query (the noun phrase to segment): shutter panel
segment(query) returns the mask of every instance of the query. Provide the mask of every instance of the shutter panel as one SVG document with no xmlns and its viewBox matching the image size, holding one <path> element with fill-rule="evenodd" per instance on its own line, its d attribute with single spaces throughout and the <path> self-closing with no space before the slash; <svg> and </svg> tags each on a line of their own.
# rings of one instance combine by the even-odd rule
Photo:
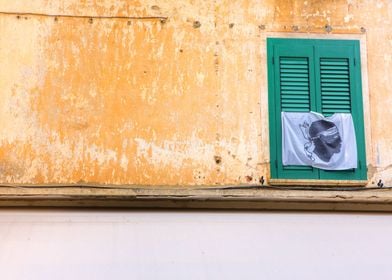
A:
<svg viewBox="0 0 392 280">
<path fill-rule="evenodd" d="M 273 73 L 269 73 L 273 76 L 275 86 L 273 96 L 275 103 L 273 117 L 275 121 L 272 125 L 275 131 L 270 134 L 271 144 L 274 150 L 275 158 L 271 152 L 271 159 L 276 161 L 271 163 L 271 170 L 276 169 L 272 173 L 281 178 L 307 178 L 318 179 L 318 170 L 309 166 L 282 166 L 282 140 L 281 111 L 294 112 L 308 112 L 316 107 L 315 99 L 311 97 L 311 92 L 314 92 L 314 77 L 313 48 L 310 46 L 305 46 L 298 44 L 288 45 L 277 45 L 273 50 L 273 55 L 275 64 Z M 271 139 L 272 134 L 276 134 Z"/>
<path fill-rule="evenodd" d="M 316 70 L 317 90 L 316 95 L 320 96 L 318 104 L 318 111 L 325 115 L 329 116 L 335 113 L 352 113 L 354 124 L 356 131 L 358 158 L 358 168 L 350 170 L 334 171 L 320 170 L 320 179 L 349 180 L 358 180 L 366 178 L 366 172 L 362 166 L 361 161 L 366 162 L 363 131 L 359 127 L 363 126 L 362 110 L 358 110 L 357 106 L 352 105 L 362 103 L 359 84 L 360 86 L 360 71 L 359 67 L 355 67 L 354 62 L 355 56 L 359 61 L 359 48 L 357 54 L 352 42 L 345 41 L 338 44 L 330 43 L 316 46 L 315 55 L 315 59 L 318 66 Z"/>
</svg>

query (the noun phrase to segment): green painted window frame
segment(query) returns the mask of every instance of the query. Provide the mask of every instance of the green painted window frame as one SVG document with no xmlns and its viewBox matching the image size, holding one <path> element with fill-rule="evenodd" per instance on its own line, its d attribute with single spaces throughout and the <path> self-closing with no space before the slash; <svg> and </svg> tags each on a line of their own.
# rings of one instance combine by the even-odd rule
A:
<svg viewBox="0 0 392 280">
<path fill-rule="evenodd" d="M 366 152 L 364 126 L 362 92 L 360 50 L 360 42 L 356 40 L 305 39 L 271 38 L 267 38 L 268 95 L 269 121 L 270 145 L 270 161 L 271 179 L 334 180 L 367 180 Z M 349 98 L 350 110 L 353 117 L 357 141 L 358 161 L 358 167 L 352 170 L 336 171 L 328 171 L 306 166 L 282 166 L 281 111 L 288 111 L 293 110 L 293 106 L 298 102 L 298 111 L 302 110 L 306 111 L 305 107 L 310 106 L 310 110 L 322 113 L 322 101 L 321 72 L 320 67 L 322 59 L 332 59 L 346 61 L 349 75 L 347 78 L 349 85 Z M 305 58 L 308 62 L 308 87 L 310 103 L 308 105 L 300 104 L 301 100 L 295 100 L 290 106 L 290 110 L 282 109 L 281 103 L 282 89 L 282 84 L 280 80 L 282 75 L 281 64 L 282 58 Z M 335 109 L 330 109 L 329 114 Z M 342 99 L 348 99 L 345 97 L 339 97 Z M 336 107 L 339 108 L 338 101 Z"/>
</svg>

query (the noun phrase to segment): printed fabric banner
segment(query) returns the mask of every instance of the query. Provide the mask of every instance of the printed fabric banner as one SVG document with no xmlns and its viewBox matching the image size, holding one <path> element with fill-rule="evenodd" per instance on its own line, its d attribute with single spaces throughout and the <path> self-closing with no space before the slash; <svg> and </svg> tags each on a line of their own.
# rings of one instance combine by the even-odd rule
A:
<svg viewBox="0 0 392 280">
<path fill-rule="evenodd" d="M 351 114 L 345 113 L 336 113 L 329 117 L 325 117 L 321 114 L 314 112 L 301 113 L 293 112 L 281 112 L 282 124 L 282 160 L 284 166 L 291 165 L 305 165 L 327 170 L 341 170 L 357 168 L 357 149 L 355 133 L 353 121 Z"/>
</svg>

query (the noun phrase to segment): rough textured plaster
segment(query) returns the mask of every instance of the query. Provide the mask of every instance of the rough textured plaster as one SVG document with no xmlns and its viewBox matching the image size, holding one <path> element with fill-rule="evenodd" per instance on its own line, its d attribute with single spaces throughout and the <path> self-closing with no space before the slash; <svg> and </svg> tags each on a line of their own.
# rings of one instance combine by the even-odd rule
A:
<svg viewBox="0 0 392 280">
<path fill-rule="evenodd" d="M 116 1 L 112 0 L 78 1 L 20 1 L 0 0 L 0 12 L 16 12 L 15 16 L 0 14 L 0 135 L 0 182 L 35 184 L 88 182 L 101 184 L 196 185 L 256 183 L 261 175 L 268 179 L 268 138 L 267 105 L 265 51 L 261 41 L 265 32 L 325 33 L 325 25 L 331 25 L 331 34 L 366 34 L 369 96 L 368 102 L 370 123 L 367 127 L 371 149 L 368 153 L 372 182 L 382 179 L 387 183 L 392 183 L 392 173 L 387 167 L 392 164 L 391 146 L 392 130 L 385 129 L 392 120 L 392 96 L 388 93 L 391 86 L 392 33 L 389 27 L 392 19 L 392 3 L 388 1 L 253 1 L 249 0 L 233 1 Z M 120 18 L 98 19 L 28 15 L 17 17 L 21 12 L 77 16 L 121 16 L 140 17 L 129 20 Z M 166 23 L 156 19 L 142 17 L 168 17 Z"/>
</svg>

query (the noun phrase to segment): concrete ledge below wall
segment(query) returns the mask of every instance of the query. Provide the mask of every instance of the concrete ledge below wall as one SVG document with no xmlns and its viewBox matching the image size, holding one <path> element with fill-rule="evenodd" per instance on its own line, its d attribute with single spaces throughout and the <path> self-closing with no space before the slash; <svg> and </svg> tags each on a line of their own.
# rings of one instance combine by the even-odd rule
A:
<svg viewBox="0 0 392 280">
<path fill-rule="evenodd" d="M 356 188 L 335 190 L 323 188 L 317 190 L 309 188 L 294 189 L 289 187 L 237 186 L 215 187 L 196 187 L 140 186 L 75 185 L 29 186 L 4 186 L 0 186 L 0 207 L 23 207 L 27 206 L 44 207 L 99 207 L 122 208 L 151 208 L 216 209 L 249 209 L 272 210 L 314 210 L 337 211 L 392 211 L 392 189 L 386 188 Z"/>
</svg>

